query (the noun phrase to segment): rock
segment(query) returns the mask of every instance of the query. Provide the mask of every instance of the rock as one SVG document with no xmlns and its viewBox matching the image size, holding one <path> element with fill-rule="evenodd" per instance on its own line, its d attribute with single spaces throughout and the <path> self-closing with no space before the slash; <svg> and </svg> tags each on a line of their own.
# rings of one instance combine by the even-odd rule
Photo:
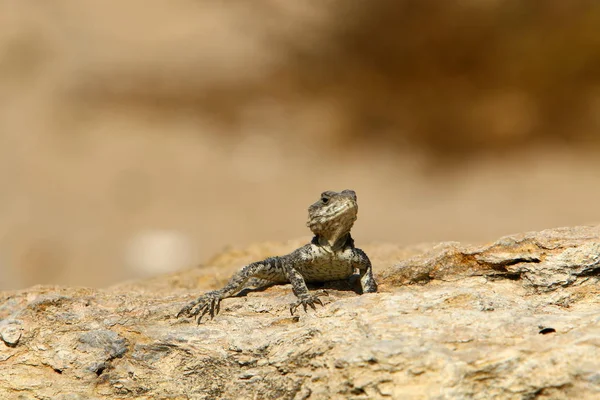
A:
<svg viewBox="0 0 600 400">
<path fill-rule="evenodd" d="M 117 399 L 159 398 L 176 399 L 254 398 L 277 399 L 366 399 L 389 398 L 456 399 L 473 398 L 527 399 L 598 398 L 600 393 L 600 225 L 557 229 L 509 236 L 484 246 L 465 246 L 452 242 L 403 249 L 389 244 L 364 246 L 373 259 L 381 290 L 376 294 L 358 295 L 340 286 L 329 290 L 326 306 L 290 317 L 287 305 L 293 298 L 289 284 L 224 300 L 218 316 L 199 325 L 173 317 L 180 307 L 201 292 L 223 284 L 213 278 L 216 267 L 224 278 L 255 256 L 266 256 L 297 244 L 277 245 L 261 244 L 258 250 L 233 251 L 212 260 L 210 268 L 199 268 L 100 290 L 81 288 L 41 287 L 0 294 L 0 333 L 4 344 L 0 352 L 0 398 Z"/>
<path fill-rule="evenodd" d="M 520 280 L 524 286 L 539 291 L 550 291 L 573 284 L 579 278 L 598 275 L 600 271 L 600 243 L 598 239 L 598 227 L 562 228 L 536 233 L 529 233 L 502 238 L 492 245 L 479 247 L 468 246 L 463 248 L 457 243 L 443 243 L 436 246 L 430 251 L 417 257 L 402 261 L 383 273 L 384 278 L 400 284 L 416 283 L 433 279 L 450 280 L 470 276 L 486 276 Z"/>
</svg>

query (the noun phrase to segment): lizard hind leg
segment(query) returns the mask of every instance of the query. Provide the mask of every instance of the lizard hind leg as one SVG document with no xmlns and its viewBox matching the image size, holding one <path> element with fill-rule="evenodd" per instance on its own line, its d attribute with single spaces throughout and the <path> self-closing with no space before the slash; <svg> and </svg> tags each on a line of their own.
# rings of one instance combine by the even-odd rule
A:
<svg viewBox="0 0 600 400">
<path fill-rule="evenodd" d="M 244 289 L 248 289 L 250 291 L 261 291 L 277 284 L 279 282 L 276 282 L 271 280 L 260 278 L 255 277 L 248 279 L 248 280 L 245 285 Z"/>
<path fill-rule="evenodd" d="M 224 299 L 232 296 L 243 288 L 245 283 L 250 279 L 257 276 L 260 277 L 262 272 L 269 264 L 270 258 L 262 262 L 253 263 L 246 266 L 231 278 L 225 287 L 221 289 L 208 292 L 202 295 L 182 308 L 176 316 L 177 318 L 181 316 L 194 317 L 198 316 L 198 324 L 202 319 L 206 314 L 210 314 L 211 320 L 220 310 L 220 302 Z"/>
<path fill-rule="evenodd" d="M 203 317 L 207 314 L 212 318 L 220 312 L 220 304 L 223 298 L 219 290 L 206 293 L 195 300 L 189 303 L 180 310 L 176 316 L 178 318 L 183 315 L 187 317 L 194 317 L 198 316 L 197 321 L 199 325 Z"/>
</svg>

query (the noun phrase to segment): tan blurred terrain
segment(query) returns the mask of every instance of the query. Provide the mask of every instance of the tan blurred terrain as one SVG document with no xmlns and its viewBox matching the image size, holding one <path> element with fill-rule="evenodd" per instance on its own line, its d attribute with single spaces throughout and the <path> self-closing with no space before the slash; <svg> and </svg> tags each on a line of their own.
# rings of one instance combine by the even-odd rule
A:
<svg viewBox="0 0 600 400">
<path fill-rule="evenodd" d="M 252 242 L 281 241 L 307 235 L 306 209 L 323 190 L 351 188 L 358 192 L 361 213 L 353 234 L 358 241 L 406 244 L 446 240 L 482 242 L 513 232 L 599 222 L 600 166 L 598 159 L 600 117 L 600 6 L 595 2 L 445 1 L 299 2 L 270 1 L 238 2 L 181 1 L 174 5 L 156 1 L 102 2 L 87 3 L 63 0 L 43 2 L 7 0 L 0 4 L 0 290 L 44 283 L 96 286 L 199 264 L 226 246 L 244 246 Z"/>
</svg>

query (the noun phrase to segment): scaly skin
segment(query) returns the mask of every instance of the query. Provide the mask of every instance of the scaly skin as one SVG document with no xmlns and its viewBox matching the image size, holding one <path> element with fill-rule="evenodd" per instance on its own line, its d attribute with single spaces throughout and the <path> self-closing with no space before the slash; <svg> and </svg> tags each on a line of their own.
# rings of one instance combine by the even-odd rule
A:
<svg viewBox="0 0 600 400">
<path fill-rule="evenodd" d="M 297 300 L 289 306 L 292 315 L 300 305 L 306 311 L 308 306 L 316 310 L 315 304 L 323 305 L 319 298 L 324 292 L 309 293 L 306 282 L 323 282 L 347 279 L 358 269 L 363 293 L 377 292 L 377 285 L 373 277 L 371 262 L 363 251 L 355 247 L 350 231 L 357 218 L 358 205 L 355 191 L 345 190 L 341 192 L 327 191 L 322 194 L 320 199 L 308 208 L 309 216 L 307 225 L 315 235 L 312 242 L 287 255 L 268 258 L 262 261 L 252 263 L 242 268 L 240 272 L 233 276 L 224 288 L 203 294 L 180 310 L 177 316 L 197 317 L 199 324 L 204 316 L 209 314 L 212 319 L 219 311 L 221 301 L 234 295 L 242 289 L 249 279 L 256 278 L 273 283 L 291 283 L 293 292 L 297 296 Z"/>
</svg>

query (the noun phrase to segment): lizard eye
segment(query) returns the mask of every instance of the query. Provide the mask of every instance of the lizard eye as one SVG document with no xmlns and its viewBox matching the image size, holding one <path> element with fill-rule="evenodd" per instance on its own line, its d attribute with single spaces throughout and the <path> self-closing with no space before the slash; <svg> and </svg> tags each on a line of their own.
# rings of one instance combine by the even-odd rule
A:
<svg viewBox="0 0 600 400">
<path fill-rule="evenodd" d="M 327 197 L 322 197 L 321 200 L 323 204 L 327 204 L 329 202 L 329 198 Z"/>
</svg>

